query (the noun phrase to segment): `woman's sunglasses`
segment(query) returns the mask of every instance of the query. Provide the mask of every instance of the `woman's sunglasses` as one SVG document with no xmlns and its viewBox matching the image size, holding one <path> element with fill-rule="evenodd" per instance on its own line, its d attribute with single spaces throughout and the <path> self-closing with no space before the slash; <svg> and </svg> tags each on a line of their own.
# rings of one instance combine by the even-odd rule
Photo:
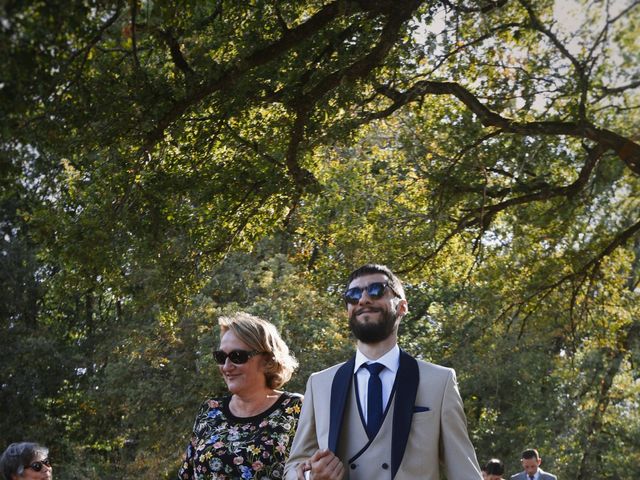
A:
<svg viewBox="0 0 640 480">
<path fill-rule="evenodd" d="M 218 350 L 213 352 L 214 357 L 218 365 L 224 365 L 228 357 L 232 363 L 237 364 L 242 364 L 246 363 L 249 359 L 257 355 L 265 352 L 256 351 L 234 350 L 228 353 Z"/>
<path fill-rule="evenodd" d="M 383 296 L 387 287 L 395 294 L 395 291 L 389 286 L 388 282 L 375 282 L 363 287 L 353 287 L 348 289 L 344 294 L 344 301 L 355 306 L 360 300 L 364 291 L 366 291 L 368 296 L 372 299 L 378 299 Z"/>
<path fill-rule="evenodd" d="M 47 467 L 51 467 L 51 463 L 49 458 L 46 458 L 40 461 L 33 462 L 29 465 L 24 468 L 29 468 L 36 472 L 40 472 L 45 464 Z"/>
</svg>

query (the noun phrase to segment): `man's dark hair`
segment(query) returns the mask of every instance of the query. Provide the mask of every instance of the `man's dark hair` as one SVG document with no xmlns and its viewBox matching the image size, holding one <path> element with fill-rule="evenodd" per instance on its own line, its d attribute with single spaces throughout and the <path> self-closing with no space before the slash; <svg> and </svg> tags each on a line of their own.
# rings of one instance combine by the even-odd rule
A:
<svg viewBox="0 0 640 480">
<path fill-rule="evenodd" d="M 484 468 L 485 472 L 488 474 L 496 475 L 500 475 L 504 474 L 504 466 L 502 461 L 496 458 L 492 458 L 494 459 L 489 460 Z"/>
<path fill-rule="evenodd" d="M 388 284 L 395 294 L 402 299 L 405 299 L 405 292 L 401 281 L 387 266 L 379 264 L 365 264 L 355 270 L 349 275 L 346 286 L 348 288 L 352 281 L 357 278 L 362 276 L 374 274 L 384 274 L 389 278 Z"/>
<path fill-rule="evenodd" d="M 522 452 L 522 459 L 534 459 L 538 460 L 539 459 L 539 455 L 537 450 L 535 449 L 527 449 Z"/>
</svg>

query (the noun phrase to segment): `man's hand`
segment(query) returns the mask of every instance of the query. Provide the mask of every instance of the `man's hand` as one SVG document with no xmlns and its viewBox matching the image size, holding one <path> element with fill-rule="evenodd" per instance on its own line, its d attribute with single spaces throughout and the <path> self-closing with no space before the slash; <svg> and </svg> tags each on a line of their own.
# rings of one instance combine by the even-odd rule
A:
<svg viewBox="0 0 640 480">
<path fill-rule="evenodd" d="M 305 462 L 299 463 L 296 468 L 298 480 L 342 480 L 344 475 L 344 466 L 338 457 L 334 453 L 327 449 L 319 449 Z"/>
</svg>

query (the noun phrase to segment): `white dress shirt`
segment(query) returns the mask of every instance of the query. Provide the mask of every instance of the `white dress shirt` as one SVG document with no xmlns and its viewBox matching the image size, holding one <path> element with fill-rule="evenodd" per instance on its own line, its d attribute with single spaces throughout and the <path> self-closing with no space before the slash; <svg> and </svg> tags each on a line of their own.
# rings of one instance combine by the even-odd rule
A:
<svg viewBox="0 0 640 480">
<path fill-rule="evenodd" d="M 366 363 L 378 363 L 382 364 L 386 367 L 381 371 L 379 375 L 382 385 L 382 389 L 383 411 L 385 411 L 388 403 L 399 366 L 400 351 L 397 343 L 392 349 L 377 360 L 372 360 L 368 358 L 361 352 L 357 350 L 355 359 L 354 372 L 357 380 L 358 396 L 360 403 L 362 413 L 365 419 L 367 418 L 367 402 L 368 382 L 370 375 L 369 371 L 365 368 L 359 368 Z"/>
</svg>

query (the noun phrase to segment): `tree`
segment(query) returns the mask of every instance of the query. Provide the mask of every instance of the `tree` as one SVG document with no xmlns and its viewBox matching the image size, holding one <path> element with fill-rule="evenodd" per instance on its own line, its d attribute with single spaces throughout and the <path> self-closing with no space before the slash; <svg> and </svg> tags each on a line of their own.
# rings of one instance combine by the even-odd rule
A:
<svg viewBox="0 0 640 480">
<path fill-rule="evenodd" d="M 42 403 L 51 418 L 62 404 L 71 423 L 68 438 L 89 424 L 91 433 L 69 448 L 86 448 L 102 459 L 105 471 L 140 475 L 156 456 L 166 465 L 177 438 L 144 425 L 146 404 L 159 414 L 189 408 L 176 387 L 187 383 L 188 397 L 205 391 L 195 366 L 201 365 L 201 314 L 213 316 L 226 308 L 246 308 L 278 319 L 292 340 L 314 338 L 318 350 L 300 352 L 309 368 L 329 359 L 332 348 L 346 354 L 346 340 L 335 323 L 342 274 L 368 258 L 384 259 L 408 281 L 416 309 L 404 335 L 412 352 L 457 367 L 479 451 L 511 458 L 523 442 L 535 442 L 558 455 L 544 457 L 569 477 L 624 476 L 625 464 L 602 437 L 637 438 L 637 416 L 619 420 L 637 407 L 633 369 L 638 357 L 637 284 L 638 221 L 637 196 L 640 148 L 634 134 L 638 119 L 637 1 L 576 2 L 575 22 L 567 23 L 552 1 L 422 2 L 418 0 L 182 3 L 110 1 L 69 6 L 62 2 L 7 2 L 1 24 L 3 71 L 0 94 L 7 113 L 1 118 L 4 227 L 12 242 L 3 249 L 13 285 L 32 285 L 24 299 L 39 328 L 12 313 L 23 307 L 19 295 L 6 296 L 3 337 L 10 339 L 20 329 L 30 341 L 44 324 L 50 333 L 54 358 L 70 358 L 58 376 L 64 389 L 43 388 Z M 278 288 L 242 300 L 211 290 L 211 274 L 216 278 L 256 278 Z M 545 400 L 535 406 L 531 429 L 520 423 L 530 394 Z M 120 452 L 126 443 L 134 460 L 122 471 Z M 307 329 L 294 321 L 309 309 L 315 312 Z M 23 402 L 3 381 L 8 405 Z M 503 439 L 514 423 L 522 426 L 511 442 Z M 629 448 L 631 463 L 636 443 L 624 440 L 616 448 Z M 6 357 L 13 370 L 23 359 Z M 513 382 L 526 373 L 526 387 Z M 104 400 L 110 412 L 95 408 Z M 565 412 L 586 412 L 583 419 Z"/>
</svg>

